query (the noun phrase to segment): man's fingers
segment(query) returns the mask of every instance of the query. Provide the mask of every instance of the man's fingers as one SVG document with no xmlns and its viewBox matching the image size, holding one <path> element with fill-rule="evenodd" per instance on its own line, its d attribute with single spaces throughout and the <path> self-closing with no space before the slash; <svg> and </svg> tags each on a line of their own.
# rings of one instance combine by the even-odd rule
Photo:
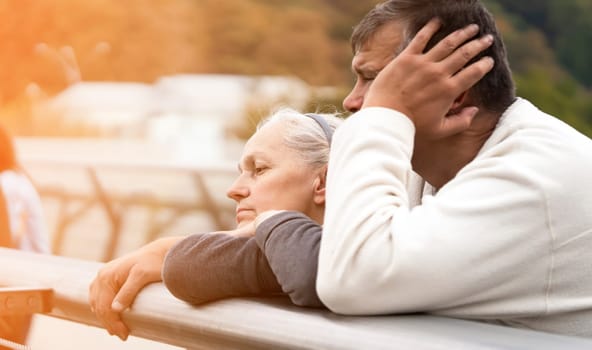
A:
<svg viewBox="0 0 592 350">
<path fill-rule="evenodd" d="M 456 91 L 460 92 L 468 90 L 483 78 L 494 66 L 495 62 L 491 57 L 483 57 L 483 58 L 475 62 L 463 69 L 459 72 L 452 78 L 456 87 Z"/>
<path fill-rule="evenodd" d="M 489 35 L 486 35 L 480 38 L 472 40 L 468 42 L 458 49 L 448 57 L 443 60 L 442 62 L 445 66 L 446 71 L 450 72 L 450 74 L 454 74 L 459 71 L 472 59 L 488 48 L 493 44 L 493 36 Z"/>
<path fill-rule="evenodd" d="M 463 28 L 455 31 L 444 38 L 426 53 L 427 58 L 434 62 L 438 62 L 444 60 L 457 50 L 462 45 L 479 33 L 479 26 L 475 24 L 471 24 Z"/>
<path fill-rule="evenodd" d="M 416 35 L 410 43 L 405 51 L 407 51 L 412 54 L 422 54 L 428 43 L 434 34 L 441 28 L 441 22 L 438 18 L 434 18 L 427 23 Z"/>
</svg>

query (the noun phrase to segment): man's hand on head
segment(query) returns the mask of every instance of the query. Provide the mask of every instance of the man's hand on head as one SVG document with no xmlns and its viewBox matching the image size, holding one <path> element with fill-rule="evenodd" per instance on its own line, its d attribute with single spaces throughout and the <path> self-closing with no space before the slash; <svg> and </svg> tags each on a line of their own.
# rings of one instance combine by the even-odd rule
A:
<svg viewBox="0 0 592 350">
<path fill-rule="evenodd" d="M 430 39 L 440 29 L 440 22 L 436 18 L 424 26 L 406 48 L 380 72 L 370 88 L 364 102 L 363 108 L 372 107 L 384 107 L 396 110 L 404 114 L 412 120 L 418 133 L 434 138 L 443 138 L 467 129 L 478 111 L 477 107 L 465 107 L 454 113 L 449 113 L 456 98 L 467 91 L 488 73 L 494 66 L 493 58 L 485 57 L 465 67 L 469 61 L 493 43 L 493 38 L 489 35 L 467 41 L 475 36 L 479 30 L 478 25 L 471 25 L 452 33 L 427 52 L 423 52 Z"/>
</svg>

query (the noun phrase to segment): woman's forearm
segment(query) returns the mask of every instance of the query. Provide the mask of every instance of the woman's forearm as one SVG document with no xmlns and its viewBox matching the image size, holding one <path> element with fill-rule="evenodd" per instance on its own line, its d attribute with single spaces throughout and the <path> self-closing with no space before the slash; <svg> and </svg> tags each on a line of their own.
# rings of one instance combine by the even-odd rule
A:
<svg viewBox="0 0 592 350">
<path fill-rule="evenodd" d="M 227 234 L 213 233 L 208 234 L 195 234 L 187 237 L 171 248 L 165 259 L 162 272 L 163 281 L 170 292 L 178 298 L 193 304 L 199 304 L 224 298 L 244 296 L 265 295 L 280 293 L 281 289 L 265 258 L 253 238 L 232 236 Z"/>
</svg>

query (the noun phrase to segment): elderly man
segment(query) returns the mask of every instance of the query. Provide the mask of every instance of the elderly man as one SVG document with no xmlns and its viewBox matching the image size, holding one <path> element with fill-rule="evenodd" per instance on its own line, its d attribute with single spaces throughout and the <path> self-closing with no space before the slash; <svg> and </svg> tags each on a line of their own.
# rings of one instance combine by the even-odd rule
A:
<svg viewBox="0 0 592 350">
<path fill-rule="evenodd" d="M 359 79 L 343 105 L 354 113 L 334 136 L 328 174 L 326 217 L 319 255 L 317 290 L 322 303 L 337 313 L 358 315 L 421 312 L 482 320 L 564 334 L 592 336 L 592 262 L 588 256 L 592 248 L 592 141 L 561 121 L 541 111 L 524 99 L 516 98 L 504 47 L 491 15 L 478 0 L 389 0 L 372 9 L 355 29 L 351 42 L 355 55 L 352 66 Z M 466 69 L 460 67 L 479 50 L 490 44 Z M 483 38 L 454 50 L 461 42 L 476 34 Z M 439 39 L 462 27 L 465 34 Z M 490 71 L 473 86 L 476 77 Z"/>
</svg>

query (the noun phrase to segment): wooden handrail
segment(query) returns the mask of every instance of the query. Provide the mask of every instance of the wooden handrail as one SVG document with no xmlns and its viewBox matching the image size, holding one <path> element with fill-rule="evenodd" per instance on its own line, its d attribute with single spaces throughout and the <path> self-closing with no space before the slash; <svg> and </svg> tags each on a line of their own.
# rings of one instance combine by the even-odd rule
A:
<svg viewBox="0 0 592 350">
<path fill-rule="evenodd" d="M 130 327 L 132 335 L 191 349 L 364 349 L 576 349 L 592 349 L 592 339 L 569 337 L 448 318 L 423 315 L 371 317 L 346 317 L 333 314 L 328 311 L 295 307 L 282 297 L 262 299 L 232 299 L 195 307 L 180 301 L 171 296 L 161 283 L 149 285 L 141 292 L 131 309 L 125 312 L 124 319 Z M 35 254 L 0 248 L 0 286 L 30 286 L 52 288 L 54 292 L 54 308 L 48 315 L 89 325 L 98 326 L 97 318 L 90 311 L 87 299 L 89 284 L 102 264 L 69 258 Z"/>
</svg>

